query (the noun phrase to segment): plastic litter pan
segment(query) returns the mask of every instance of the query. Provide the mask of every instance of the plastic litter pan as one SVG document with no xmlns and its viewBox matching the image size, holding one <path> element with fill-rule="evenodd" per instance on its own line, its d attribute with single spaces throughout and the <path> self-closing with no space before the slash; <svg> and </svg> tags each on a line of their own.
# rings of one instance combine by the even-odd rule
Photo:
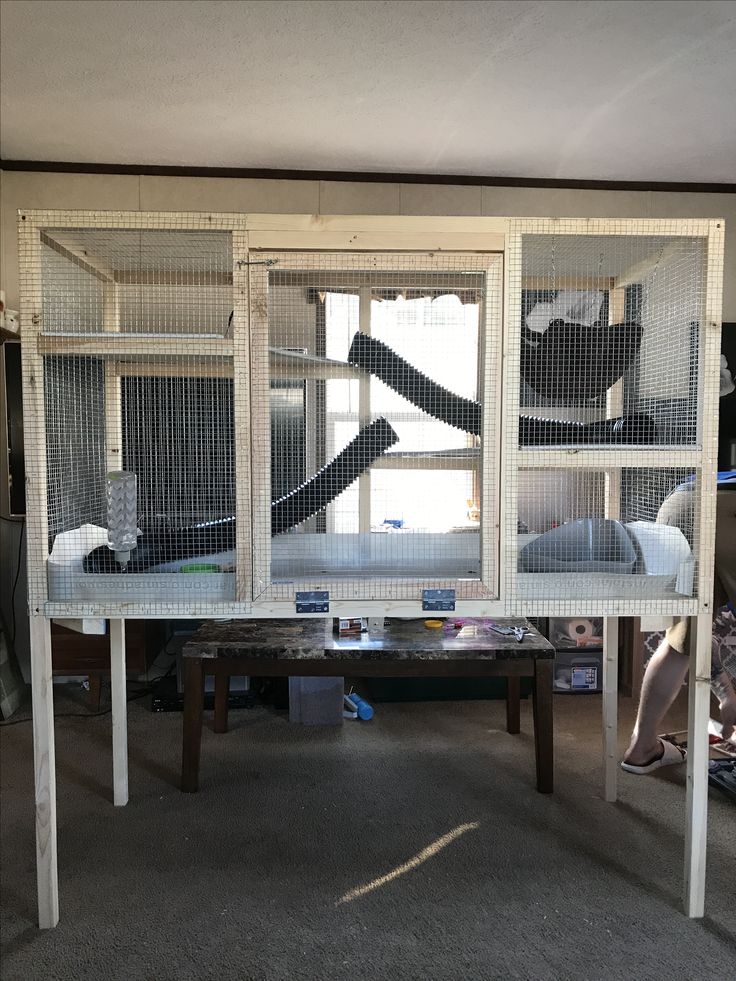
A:
<svg viewBox="0 0 736 981">
<path fill-rule="evenodd" d="M 597 572 L 612 574 L 632 574 L 636 561 L 636 553 L 624 526 L 616 520 L 600 518 L 583 518 L 565 524 L 541 535 L 522 549 L 520 553 L 520 569 L 525 572 L 552 573 Z"/>
</svg>

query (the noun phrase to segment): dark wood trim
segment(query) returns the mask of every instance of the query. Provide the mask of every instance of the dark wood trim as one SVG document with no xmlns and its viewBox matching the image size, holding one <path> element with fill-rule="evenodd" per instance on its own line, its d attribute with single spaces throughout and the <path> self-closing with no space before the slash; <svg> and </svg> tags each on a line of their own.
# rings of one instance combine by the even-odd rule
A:
<svg viewBox="0 0 736 981">
<path fill-rule="evenodd" d="M 546 659 L 537 659 L 534 663 L 533 709 L 537 789 L 541 794 L 553 794 L 554 784 L 553 712 L 553 661 Z"/>
<path fill-rule="evenodd" d="M 360 658 L 334 657 L 327 656 L 319 660 L 304 658 L 267 658 L 227 653 L 221 656 L 197 658 L 187 654 L 183 659 L 185 664 L 190 660 L 201 660 L 203 675 L 242 675 L 252 677 L 281 677 L 285 676 L 385 678 L 394 677 L 531 677 L 534 673 L 533 662 L 540 658 L 554 662 L 547 652 L 530 651 L 528 658 L 483 658 L 452 661 L 441 658 L 427 659 L 368 660 Z"/>
<path fill-rule="evenodd" d="M 226 733 L 228 730 L 228 704 L 230 675 L 220 673 L 215 676 L 214 707 L 214 729 L 215 733 Z"/>
<path fill-rule="evenodd" d="M 506 707 L 507 711 L 507 732 L 510 734 L 520 734 L 520 701 L 521 677 L 517 675 L 508 675 L 507 680 Z"/>
<path fill-rule="evenodd" d="M 625 181 L 543 178 L 526 178 L 507 176 L 483 176 L 413 173 L 328 171 L 261 168 L 166 166 L 141 164 L 129 165 L 79 162 L 18 160 L 0 160 L 0 170 L 13 171 L 148 176 L 164 176 L 343 182 L 482 186 L 524 188 L 558 188 L 617 191 L 649 191 L 728 194 L 736 193 L 736 183 Z"/>
<path fill-rule="evenodd" d="M 181 790 L 186 793 L 193 793 L 198 790 L 201 749 L 201 740 L 203 716 L 204 688 L 204 678 L 202 670 L 202 660 L 198 658 L 187 658 L 184 662 L 184 697 Z"/>
</svg>

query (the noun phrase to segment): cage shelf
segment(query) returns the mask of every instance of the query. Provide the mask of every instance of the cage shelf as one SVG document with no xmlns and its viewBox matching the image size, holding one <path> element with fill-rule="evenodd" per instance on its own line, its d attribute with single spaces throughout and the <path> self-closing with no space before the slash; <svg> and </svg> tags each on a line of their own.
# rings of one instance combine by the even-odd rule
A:
<svg viewBox="0 0 736 981">
<path fill-rule="evenodd" d="M 116 333 L 80 334 L 42 333 L 37 338 L 37 352 L 42 355 L 91 355 L 108 358 L 135 356 L 147 358 L 183 356 L 201 358 L 231 358 L 233 354 L 233 342 L 220 337 L 207 335 L 196 335 L 196 349 L 192 350 L 192 336 L 171 334 L 151 335 Z"/>
<path fill-rule="evenodd" d="M 269 361 L 270 369 L 274 377 L 285 379 L 321 379 L 340 378 L 357 379 L 365 376 L 365 372 L 346 362 L 273 347 L 269 347 Z"/>
<path fill-rule="evenodd" d="M 517 456 L 519 470 L 539 469 L 541 467 L 552 469 L 620 469 L 626 467 L 666 468 L 685 468 L 697 466 L 703 458 L 699 450 L 675 445 L 659 447 L 621 446 L 613 448 L 609 446 L 601 446 L 537 447 L 520 449 Z"/>
<path fill-rule="evenodd" d="M 402 452 L 387 452 L 373 464 L 373 469 L 389 469 L 444 470 L 473 470 L 479 467 L 481 459 L 480 448 L 471 447 L 445 450 Z"/>
</svg>

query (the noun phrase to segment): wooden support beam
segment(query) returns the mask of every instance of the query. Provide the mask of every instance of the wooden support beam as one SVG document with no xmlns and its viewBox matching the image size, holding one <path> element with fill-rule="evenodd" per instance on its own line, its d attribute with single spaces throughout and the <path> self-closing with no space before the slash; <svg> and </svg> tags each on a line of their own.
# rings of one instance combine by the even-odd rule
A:
<svg viewBox="0 0 736 981">
<path fill-rule="evenodd" d="M 665 246 L 658 252 L 653 253 L 635 264 L 614 279 L 614 287 L 621 290 L 626 287 L 641 282 L 656 268 L 660 268 L 678 254 L 681 254 L 682 248 L 678 243 L 674 242 Z"/>
<path fill-rule="evenodd" d="M 686 788 L 686 813 L 684 891 L 684 910 L 690 918 L 701 918 L 704 914 L 707 834 L 708 780 L 708 723 L 709 719 L 712 617 L 710 612 L 691 618 L 688 724 L 688 745 Z"/>
<path fill-rule="evenodd" d="M 110 333 L 66 334 L 47 333 L 38 335 L 37 348 L 38 355 L 88 355 L 94 357 L 113 357 L 118 359 L 128 356 L 137 356 L 145 358 L 179 358 L 183 361 L 211 358 L 231 358 L 233 354 L 233 344 L 231 340 L 209 335 L 187 334 L 158 335 Z"/>
<path fill-rule="evenodd" d="M 370 532 L 371 524 L 371 474 L 369 469 L 360 475 L 358 483 L 359 493 L 359 532 Z M 370 392 L 371 378 L 368 373 L 361 372 L 359 383 L 359 424 L 361 428 L 369 425 L 371 418 Z M 372 290 L 371 286 L 361 286 L 359 292 L 359 331 L 366 336 L 371 336 L 371 310 Z"/>
<path fill-rule="evenodd" d="M 104 269 L 90 262 L 88 257 L 83 256 L 63 245 L 45 231 L 41 230 L 39 235 L 41 243 L 51 249 L 63 258 L 105 284 L 114 283 L 114 275 L 112 269 Z"/>
<path fill-rule="evenodd" d="M 112 738 L 114 806 L 125 806 L 129 800 L 128 783 L 127 707 L 125 632 L 125 621 L 121 619 L 111 619 L 109 624 L 110 634 L 110 651 L 112 718 Z"/>
<path fill-rule="evenodd" d="M 608 802 L 615 802 L 617 798 L 617 781 L 619 764 L 618 753 L 618 621 L 618 617 L 604 617 L 603 659 L 603 753 L 604 777 L 604 799 Z"/>
<path fill-rule="evenodd" d="M 33 735 L 35 778 L 36 834 L 36 861 L 39 928 L 44 929 L 56 927 L 59 917 L 57 849 L 55 748 L 50 620 L 42 616 L 30 616 L 31 675 L 33 715 Z"/>
</svg>

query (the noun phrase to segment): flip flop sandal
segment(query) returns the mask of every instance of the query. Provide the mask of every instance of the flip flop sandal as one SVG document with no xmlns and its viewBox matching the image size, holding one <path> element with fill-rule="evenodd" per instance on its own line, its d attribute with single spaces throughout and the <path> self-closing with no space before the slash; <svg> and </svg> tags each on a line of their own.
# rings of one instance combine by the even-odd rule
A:
<svg viewBox="0 0 736 981">
<path fill-rule="evenodd" d="M 683 763 L 686 758 L 686 751 L 681 749 L 671 742 L 660 739 L 662 747 L 662 754 L 645 764 L 641 765 L 636 765 L 622 761 L 620 765 L 622 769 L 628 772 L 640 775 L 646 775 L 664 766 L 677 765 Z"/>
</svg>

